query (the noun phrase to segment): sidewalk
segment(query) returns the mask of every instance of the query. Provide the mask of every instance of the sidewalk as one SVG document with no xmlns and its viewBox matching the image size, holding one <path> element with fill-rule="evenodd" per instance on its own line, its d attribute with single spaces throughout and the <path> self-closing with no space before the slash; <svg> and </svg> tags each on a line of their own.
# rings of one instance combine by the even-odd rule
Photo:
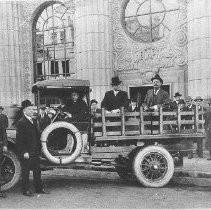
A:
<svg viewBox="0 0 211 210">
<path fill-rule="evenodd" d="M 189 159 L 186 156 L 183 160 L 183 167 L 177 168 L 176 167 L 175 172 L 173 180 L 180 183 L 181 184 L 190 184 L 200 186 L 207 186 L 211 187 L 211 160 L 207 160 L 208 156 L 209 156 L 207 151 L 206 150 L 203 154 L 203 158 L 193 157 L 195 158 Z"/>
</svg>

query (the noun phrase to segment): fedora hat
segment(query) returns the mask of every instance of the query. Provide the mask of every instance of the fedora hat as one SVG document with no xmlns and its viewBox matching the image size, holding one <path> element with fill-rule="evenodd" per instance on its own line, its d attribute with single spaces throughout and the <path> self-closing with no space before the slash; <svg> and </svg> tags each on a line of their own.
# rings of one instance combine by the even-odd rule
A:
<svg viewBox="0 0 211 210">
<path fill-rule="evenodd" d="M 183 95 L 178 92 L 176 92 L 174 96 L 175 97 L 181 96 Z"/>
<path fill-rule="evenodd" d="M 151 78 L 152 83 L 154 79 L 155 79 L 159 80 L 163 85 L 163 81 L 162 78 L 158 75 L 160 74 L 155 74 L 155 76 Z"/>
<path fill-rule="evenodd" d="M 200 97 L 202 96 L 198 96 L 193 100 L 196 101 L 202 101 L 204 100 Z"/>
<path fill-rule="evenodd" d="M 192 96 L 187 96 L 185 99 L 186 102 L 189 102 L 193 100 L 191 97 Z"/>
<path fill-rule="evenodd" d="M 123 81 L 120 81 L 118 76 L 116 76 L 112 78 L 111 86 L 112 85 L 118 85 Z"/>
<path fill-rule="evenodd" d="M 23 100 L 21 104 L 22 108 L 23 109 L 27 108 L 25 107 L 33 106 L 33 105 L 30 100 L 24 100 L 24 102 Z"/>
</svg>

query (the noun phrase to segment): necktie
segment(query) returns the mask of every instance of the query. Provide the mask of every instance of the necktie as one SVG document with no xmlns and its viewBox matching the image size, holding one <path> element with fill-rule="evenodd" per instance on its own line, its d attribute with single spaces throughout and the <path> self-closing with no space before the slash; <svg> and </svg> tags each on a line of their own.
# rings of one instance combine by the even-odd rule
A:
<svg viewBox="0 0 211 210">
<path fill-rule="evenodd" d="M 33 124 L 34 124 L 32 118 L 30 118 L 30 122 Z"/>
</svg>

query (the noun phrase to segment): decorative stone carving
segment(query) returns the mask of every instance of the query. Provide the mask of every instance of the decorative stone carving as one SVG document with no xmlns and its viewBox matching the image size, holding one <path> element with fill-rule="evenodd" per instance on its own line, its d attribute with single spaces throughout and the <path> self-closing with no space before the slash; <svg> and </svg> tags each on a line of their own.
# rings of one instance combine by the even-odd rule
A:
<svg viewBox="0 0 211 210">
<path fill-rule="evenodd" d="M 177 25 L 173 27 L 169 34 L 165 36 L 161 39 L 155 42 L 150 43 L 146 43 L 135 41 L 129 37 L 129 35 L 125 32 L 124 27 L 121 23 L 121 16 L 123 13 L 123 9 L 122 5 L 124 4 L 126 0 L 113 0 L 113 33 L 114 59 L 114 68 L 119 74 L 124 73 L 124 74 L 128 71 L 138 71 L 142 74 L 147 72 L 146 77 L 146 81 L 150 80 L 149 79 L 150 72 L 155 72 L 149 69 L 166 68 L 179 66 L 183 66 L 187 64 L 187 4 L 186 0 L 176 0 L 179 6 Z"/>
</svg>

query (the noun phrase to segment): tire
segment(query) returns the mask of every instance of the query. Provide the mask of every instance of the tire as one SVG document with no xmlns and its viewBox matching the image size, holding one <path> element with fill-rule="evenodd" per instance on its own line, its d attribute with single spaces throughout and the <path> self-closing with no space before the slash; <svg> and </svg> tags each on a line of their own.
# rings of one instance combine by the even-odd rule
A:
<svg viewBox="0 0 211 210">
<path fill-rule="evenodd" d="M 165 149 L 161 147 L 157 146 L 149 146 L 139 151 L 134 158 L 133 165 L 134 174 L 139 182 L 143 185 L 147 187 L 152 187 L 156 188 L 165 186 L 171 179 L 173 175 L 174 171 L 174 162 L 172 157 L 169 152 Z"/>
<path fill-rule="evenodd" d="M 21 175 L 21 165 L 19 160 L 16 154 L 12 151 L 6 151 L 8 152 L 4 152 L 4 155 L 1 168 L 2 172 L 3 182 L 1 188 L 2 191 L 5 191 L 10 189 L 16 185 L 20 179 Z"/>
<path fill-rule="evenodd" d="M 51 124 L 50 124 L 43 132 L 41 136 L 42 150 L 44 155 L 51 163 L 63 165 L 68 164 L 74 161 L 80 154 L 83 146 L 81 134 L 79 131 L 73 124 L 65 122 L 55 122 Z M 74 146 L 72 146 L 71 150 L 68 155 L 64 157 L 64 155 L 62 158 L 62 155 L 56 156 L 52 155 L 49 151 L 47 145 L 48 137 L 51 132 L 56 129 L 58 129 L 59 128 L 65 128 L 71 131 L 74 136 L 75 142 Z"/>
</svg>

